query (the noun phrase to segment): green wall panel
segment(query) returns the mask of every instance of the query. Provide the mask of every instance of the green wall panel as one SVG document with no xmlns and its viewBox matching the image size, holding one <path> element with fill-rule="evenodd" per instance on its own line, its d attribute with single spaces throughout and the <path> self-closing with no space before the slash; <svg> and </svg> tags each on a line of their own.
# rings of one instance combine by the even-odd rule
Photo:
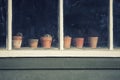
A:
<svg viewBox="0 0 120 80">
<path fill-rule="evenodd" d="M 0 69 L 85 69 L 83 68 L 88 69 L 86 68 L 91 69 L 112 69 L 110 68 L 115 69 L 119 69 L 120 67 L 120 58 L 0 58 Z"/>
<path fill-rule="evenodd" d="M 4 70 L 0 71 L 0 80 L 120 80 L 120 71 L 118 70 L 15 70 L 3 71 Z"/>
<path fill-rule="evenodd" d="M 0 80 L 120 80 L 120 58 L 71 58 L 73 57 L 69 58 L 68 57 L 64 58 L 52 58 L 47 57 L 49 58 L 0 58 Z"/>
</svg>

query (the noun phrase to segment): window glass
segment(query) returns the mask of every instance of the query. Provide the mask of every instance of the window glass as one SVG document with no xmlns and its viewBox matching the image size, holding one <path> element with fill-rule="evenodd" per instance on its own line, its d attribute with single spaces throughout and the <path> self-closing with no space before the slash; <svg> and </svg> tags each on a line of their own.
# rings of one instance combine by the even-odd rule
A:
<svg viewBox="0 0 120 80">
<path fill-rule="evenodd" d="M 120 0 L 113 0 L 114 2 L 113 1 L 114 7 L 113 5 L 114 15 L 114 47 L 120 47 L 120 10 L 119 12 L 120 6 Z"/>
<path fill-rule="evenodd" d="M 108 45 L 108 35 L 109 13 L 109 0 L 64 0 L 64 34 L 65 32 L 64 36 L 67 36 L 65 35 L 72 37 L 71 44 L 72 47 L 82 48 L 83 47 L 87 47 L 96 48 L 95 44 L 98 46 L 96 47 L 107 47 Z M 97 42 L 96 41 L 92 41 L 93 37 L 95 38 L 96 37 Z M 76 41 L 81 40 L 80 43 Z M 84 42 L 83 44 L 79 44 L 82 42 Z M 83 38 L 82 40 L 79 38 Z M 95 42 L 97 43 L 93 43 L 94 42 Z"/>
<path fill-rule="evenodd" d="M 35 45 L 33 43 L 31 46 L 29 42 L 32 42 L 37 41 L 37 40 L 34 40 L 37 39 L 38 39 L 38 43 L 38 47 L 43 47 L 42 40 L 42 38 L 40 37 L 47 36 L 49 37 L 52 36 L 52 41 L 51 39 L 52 44 L 51 42 L 52 47 L 58 47 L 58 0 L 13 0 L 13 25 L 12 23 L 13 27 L 13 36 L 15 36 L 19 34 L 17 33 L 22 33 L 23 37 L 22 39 L 22 43 L 21 46 L 24 47 L 30 47 Z M 34 39 L 33 41 L 32 41 L 29 39 Z M 47 42 L 50 43 L 50 41 Z M 13 38 L 14 40 L 14 37 Z"/>
<path fill-rule="evenodd" d="M 7 0 L 0 0 L 0 47 L 5 47 L 6 45 L 6 18 L 7 14 L 6 16 L 7 8 Z"/>
</svg>

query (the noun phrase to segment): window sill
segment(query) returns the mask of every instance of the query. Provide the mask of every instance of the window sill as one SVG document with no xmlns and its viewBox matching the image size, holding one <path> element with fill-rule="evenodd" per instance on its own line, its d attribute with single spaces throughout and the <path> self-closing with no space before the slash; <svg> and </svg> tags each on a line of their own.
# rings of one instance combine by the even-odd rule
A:
<svg viewBox="0 0 120 80">
<path fill-rule="evenodd" d="M 118 49 L 110 50 L 106 48 L 105 50 L 105 48 L 95 49 L 86 49 L 88 48 L 82 49 L 66 49 L 62 51 L 59 51 L 61 50 L 54 48 L 56 49 L 35 49 L 37 50 L 29 49 L 25 49 L 15 50 L 11 50 L 9 51 L 4 49 L 0 50 L 0 57 L 120 57 L 120 49 Z"/>
</svg>

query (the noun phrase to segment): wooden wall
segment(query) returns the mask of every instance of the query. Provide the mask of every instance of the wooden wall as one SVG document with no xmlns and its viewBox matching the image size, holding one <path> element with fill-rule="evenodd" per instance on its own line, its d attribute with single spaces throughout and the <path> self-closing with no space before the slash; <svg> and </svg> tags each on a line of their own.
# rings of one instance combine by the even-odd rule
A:
<svg viewBox="0 0 120 80">
<path fill-rule="evenodd" d="M 71 58 L 73 57 L 69 58 L 65 57 L 59 58 L 56 57 L 52 58 L 46 57 L 48 58 L 0 58 L 0 80 L 119 80 L 120 76 L 120 58 Z"/>
</svg>

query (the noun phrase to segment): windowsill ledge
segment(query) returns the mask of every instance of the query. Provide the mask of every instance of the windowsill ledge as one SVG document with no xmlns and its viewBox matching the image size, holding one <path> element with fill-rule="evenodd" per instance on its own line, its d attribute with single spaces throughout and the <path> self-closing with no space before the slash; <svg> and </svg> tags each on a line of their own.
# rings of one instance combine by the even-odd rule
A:
<svg viewBox="0 0 120 80">
<path fill-rule="evenodd" d="M 49 50 L 9 50 L 11 51 L 5 50 L 0 50 L 0 57 L 120 57 L 120 49 L 109 50 L 107 49 L 68 49 L 61 51 L 57 49 L 52 49 L 54 50 L 49 49 L 51 50 L 47 49 Z"/>
</svg>

